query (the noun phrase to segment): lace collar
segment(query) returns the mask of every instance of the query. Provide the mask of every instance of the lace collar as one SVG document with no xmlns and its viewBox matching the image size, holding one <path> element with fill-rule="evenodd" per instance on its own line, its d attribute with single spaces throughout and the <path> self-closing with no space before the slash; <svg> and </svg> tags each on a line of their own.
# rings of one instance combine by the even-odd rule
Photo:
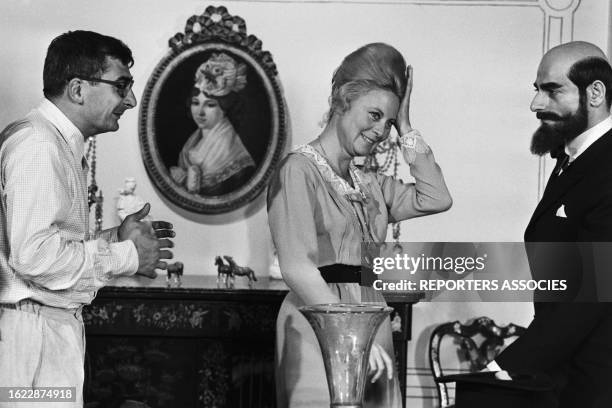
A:
<svg viewBox="0 0 612 408">
<path fill-rule="evenodd" d="M 367 200 L 363 187 L 363 182 L 364 176 L 361 170 L 351 161 L 349 165 L 349 174 L 353 182 L 353 187 L 343 178 L 338 175 L 333 169 L 326 158 L 324 157 L 315 149 L 310 145 L 306 144 L 295 147 L 294 152 L 302 154 L 311 159 L 316 165 L 324 179 L 329 182 L 336 192 L 347 197 L 351 200 L 361 201 L 366 202 Z"/>
</svg>

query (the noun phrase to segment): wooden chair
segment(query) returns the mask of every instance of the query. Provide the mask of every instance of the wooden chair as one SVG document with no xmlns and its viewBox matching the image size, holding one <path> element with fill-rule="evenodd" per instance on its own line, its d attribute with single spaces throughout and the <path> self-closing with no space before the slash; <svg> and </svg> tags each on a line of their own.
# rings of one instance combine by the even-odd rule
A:
<svg viewBox="0 0 612 408">
<path fill-rule="evenodd" d="M 440 348 L 442 340 L 445 336 L 452 337 L 457 348 L 457 356 L 460 361 L 467 362 L 467 367 L 465 371 L 474 372 L 480 371 L 502 351 L 506 344 L 507 339 L 520 336 L 525 332 L 525 328 L 511 323 L 504 327 L 497 326 L 493 320 L 487 317 L 479 317 L 464 325 L 458 321 L 441 324 L 434 329 L 430 338 L 429 349 L 430 368 L 436 385 L 441 408 L 452 407 L 449 397 L 447 383 L 440 382 L 440 378 L 444 375 L 440 359 Z"/>
</svg>

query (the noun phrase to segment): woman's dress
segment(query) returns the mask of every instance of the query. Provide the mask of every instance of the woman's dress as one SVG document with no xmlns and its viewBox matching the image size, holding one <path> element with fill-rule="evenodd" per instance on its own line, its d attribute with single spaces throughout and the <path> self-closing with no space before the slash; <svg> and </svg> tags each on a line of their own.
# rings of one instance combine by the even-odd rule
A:
<svg viewBox="0 0 612 408">
<path fill-rule="evenodd" d="M 450 197 L 440 170 L 430 151 L 418 154 L 410 169 L 416 183 L 405 184 L 390 177 L 365 172 L 351 164 L 350 171 L 354 188 L 335 173 L 324 158 L 309 144 L 291 153 L 283 162 L 269 189 L 268 196 L 269 223 L 282 266 L 283 260 L 301 265 L 313 264 L 318 267 L 334 264 L 360 265 L 360 248 L 363 241 L 385 241 L 388 223 L 445 210 L 450 206 Z M 283 301 L 277 320 L 276 367 L 277 406 L 296 408 L 314 407 L 319 408 L 329 406 L 329 393 L 320 349 L 313 331 L 298 309 L 304 303 L 292 290 Z M 367 383 L 365 394 L 365 407 L 393 408 L 402 406 L 397 374 L 389 381 L 384 373 L 376 383 Z M 370 287 L 364 287 L 356 283 L 328 283 L 329 288 L 338 295 L 342 303 L 384 302 L 382 295 Z M 390 323 L 388 318 L 377 332 L 376 341 L 393 359 L 394 355 Z"/>
</svg>

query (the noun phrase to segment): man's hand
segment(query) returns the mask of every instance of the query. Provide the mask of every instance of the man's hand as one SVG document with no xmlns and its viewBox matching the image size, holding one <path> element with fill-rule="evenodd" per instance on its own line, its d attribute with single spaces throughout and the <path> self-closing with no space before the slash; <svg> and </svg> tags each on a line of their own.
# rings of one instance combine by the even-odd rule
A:
<svg viewBox="0 0 612 408">
<path fill-rule="evenodd" d="M 154 232 L 151 224 L 140 221 L 147 216 L 150 210 L 150 204 L 146 203 L 138 212 L 128 215 L 119 226 L 118 231 L 118 237 L 119 241 L 132 240 L 136 236 L 142 234 L 147 234 L 154 238 Z"/>
<path fill-rule="evenodd" d="M 130 239 L 134 242 L 138 255 L 138 269 L 136 274 L 146 276 L 150 278 L 155 278 L 157 274 L 154 269 L 160 264 L 165 263 L 160 261 L 160 254 L 161 252 L 158 240 L 149 236 L 141 234 L 136 234 Z"/>
<path fill-rule="evenodd" d="M 172 252 L 162 248 L 173 248 L 173 242 L 169 239 L 175 236 L 172 224 L 164 221 L 154 221 L 151 223 L 141 221 L 148 215 L 150 208 L 150 204 L 146 203 L 141 210 L 126 217 L 118 229 L 118 237 L 120 241 L 132 240 L 135 245 L 139 259 L 139 267 L 136 273 L 142 275 L 152 278 L 157 276 L 155 269 L 167 269 L 167 263 L 160 259 L 173 259 Z"/>
</svg>

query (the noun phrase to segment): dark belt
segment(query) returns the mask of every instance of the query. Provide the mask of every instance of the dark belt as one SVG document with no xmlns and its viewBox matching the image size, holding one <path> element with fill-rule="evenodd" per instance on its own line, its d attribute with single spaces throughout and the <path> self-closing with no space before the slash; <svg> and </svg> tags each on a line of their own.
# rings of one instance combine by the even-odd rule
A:
<svg viewBox="0 0 612 408">
<path fill-rule="evenodd" d="M 361 266 L 338 264 L 334 264 L 330 265 L 324 266 L 318 268 L 324 280 L 328 283 L 357 283 L 362 284 L 362 275 Z"/>
</svg>

